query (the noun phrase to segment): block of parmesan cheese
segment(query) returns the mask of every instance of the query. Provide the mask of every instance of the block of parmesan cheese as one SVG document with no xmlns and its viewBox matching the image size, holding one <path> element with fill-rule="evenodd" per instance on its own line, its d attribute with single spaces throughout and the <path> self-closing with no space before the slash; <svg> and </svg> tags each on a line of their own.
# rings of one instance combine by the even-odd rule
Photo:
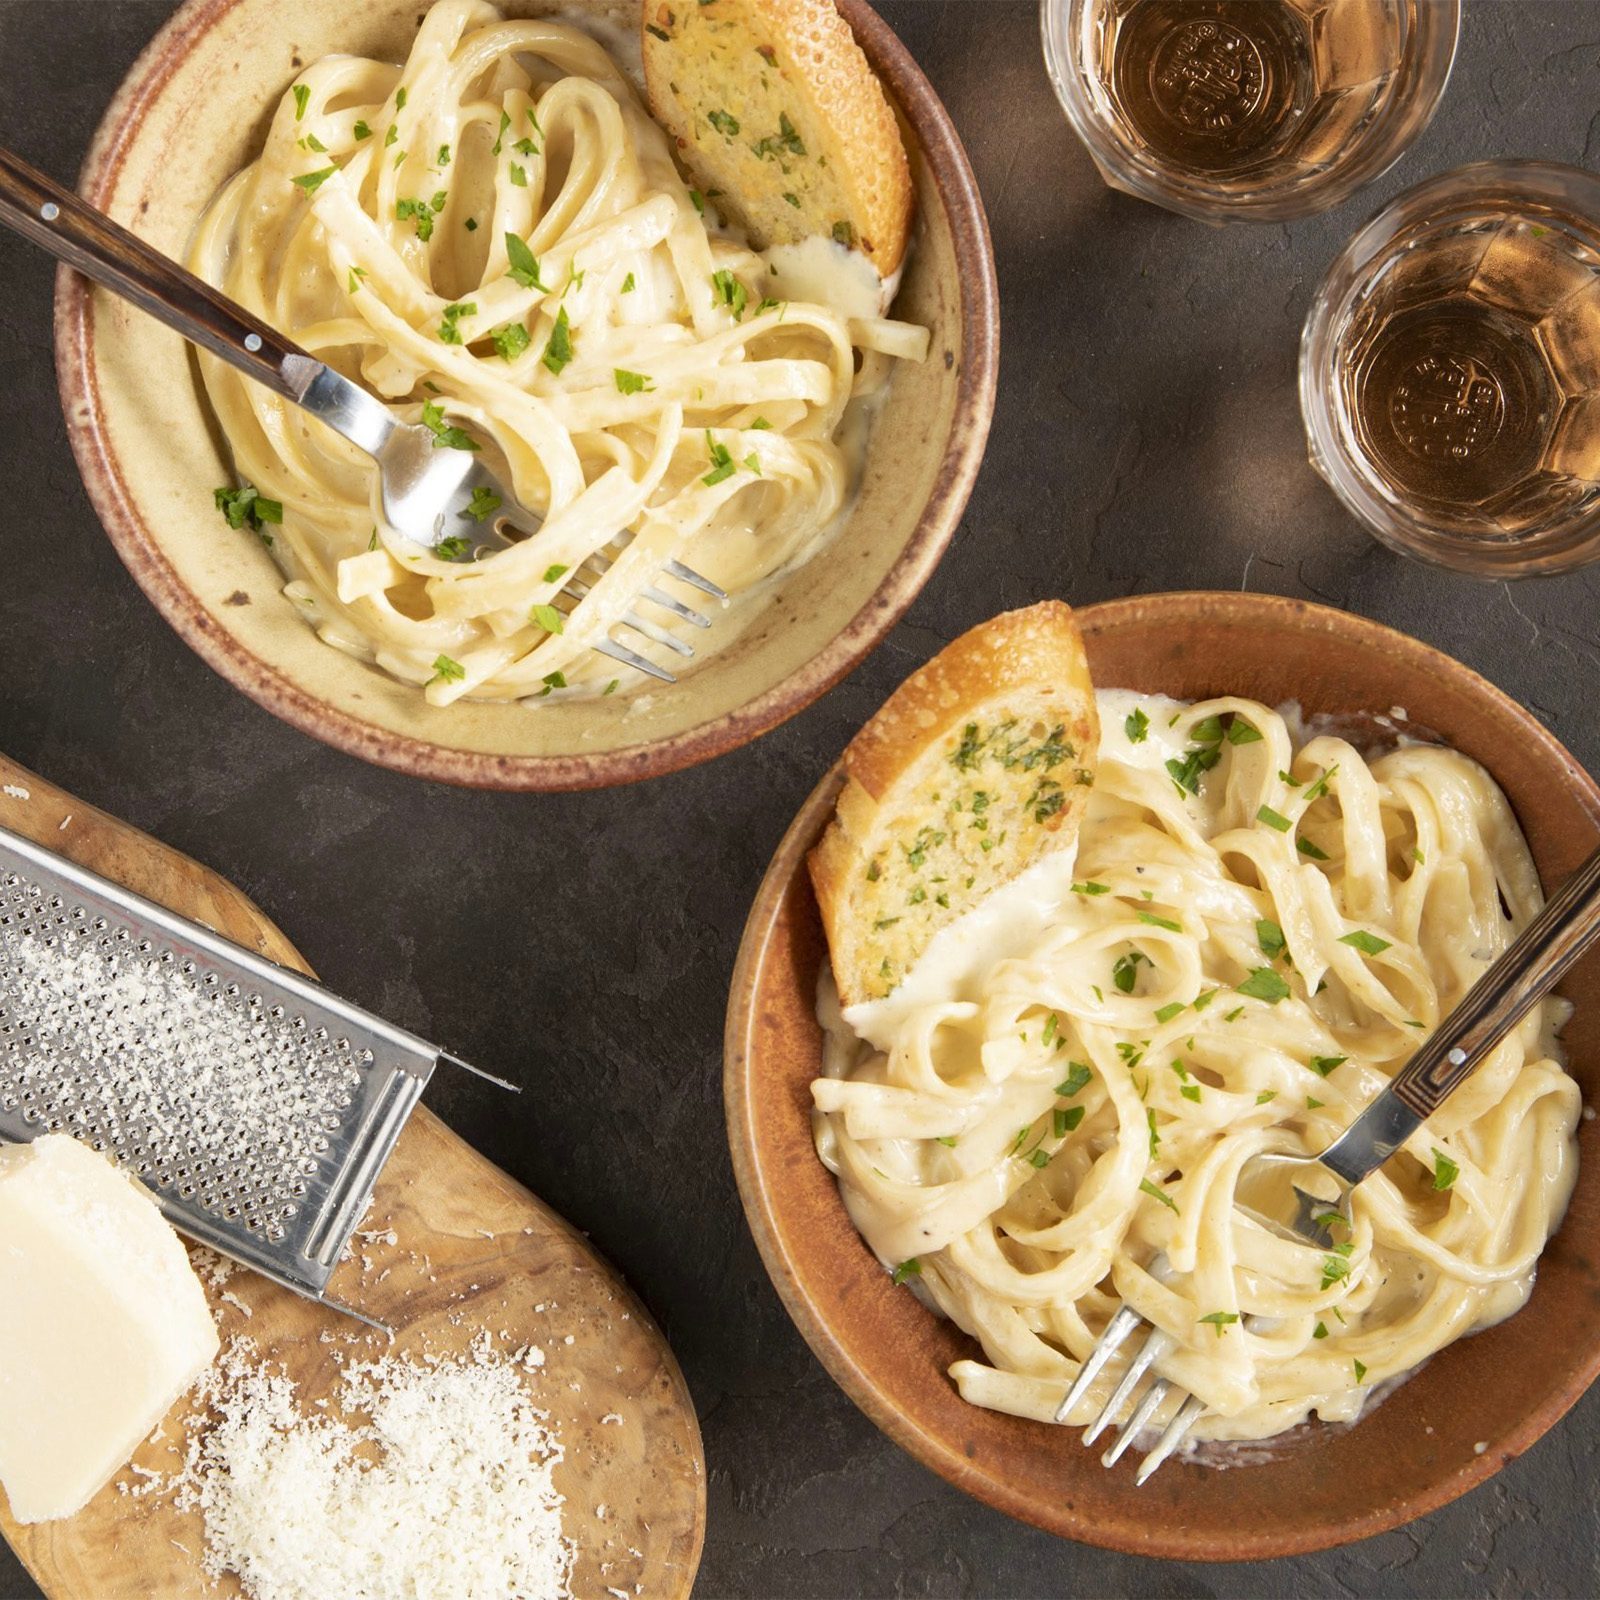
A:
<svg viewBox="0 0 1600 1600">
<path fill-rule="evenodd" d="M 69 1516 L 82 1508 L 126 1462 L 218 1352 L 218 1336 L 201 1287 L 179 1239 L 145 1190 L 98 1153 L 66 1136 L 45 1135 L 28 1145 L 0 1146 L 0 1478 L 14 1519 L 25 1524 Z"/>
</svg>

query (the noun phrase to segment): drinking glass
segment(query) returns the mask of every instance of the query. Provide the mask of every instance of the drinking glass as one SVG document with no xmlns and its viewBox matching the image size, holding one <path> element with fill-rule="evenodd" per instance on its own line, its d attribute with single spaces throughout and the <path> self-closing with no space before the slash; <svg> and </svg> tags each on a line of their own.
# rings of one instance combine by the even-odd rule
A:
<svg viewBox="0 0 1600 1600">
<path fill-rule="evenodd" d="M 1575 166 L 1504 160 L 1469 165 L 1435 177 L 1407 191 L 1358 232 L 1335 261 L 1314 299 L 1301 342 L 1300 393 L 1312 464 L 1374 536 L 1395 549 L 1465 572 L 1498 578 L 1563 571 L 1600 557 L 1600 178 Z"/>
<path fill-rule="evenodd" d="M 1284 221 L 1328 210 L 1395 163 L 1427 124 L 1447 84 L 1459 33 L 1460 0 L 1042 0 L 1041 21 L 1047 66 L 1066 114 L 1110 186 L 1202 221 Z"/>
</svg>

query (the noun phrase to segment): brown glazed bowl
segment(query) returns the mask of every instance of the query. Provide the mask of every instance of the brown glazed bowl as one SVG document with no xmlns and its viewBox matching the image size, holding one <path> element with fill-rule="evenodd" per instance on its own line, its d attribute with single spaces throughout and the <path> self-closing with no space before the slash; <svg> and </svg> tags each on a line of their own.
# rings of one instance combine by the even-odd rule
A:
<svg viewBox="0 0 1600 1600">
<path fill-rule="evenodd" d="M 427 705 L 418 692 L 320 642 L 281 595 L 278 571 L 255 541 L 227 535 L 210 498 L 230 472 L 187 345 L 148 317 L 66 270 L 59 277 L 55 323 L 58 375 L 70 438 L 93 504 L 126 566 L 162 614 L 209 665 L 275 715 L 341 750 L 409 774 L 484 788 L 552 790 L 608 786 L 678 769 L 741 745 L 802 709 L 862 661 L 912 602 L 951 539 L 975 478 L 993 411 L 998 351 L 998 305 L 991 245 L 977 186 L 948 115 L 910 55 L 864 0 L 837 1 L 901 115 L 916 190 L 917 219 L 896 314 L 933 330 L 928 362 L 901 366 L 869 447 L 859 501 L 837 539 L 813 561 L 783 579 L 749 627 L 667 689 L 578 703 Z M 427 0 L 186 0 L 138 60 L 100 125 L 79 182 L 84 197 L 169 254 L 182 258 L 202 209 L 222 183 L 258 153 L 270 112 L 301 65 L 340 50 L 402 60 Z M 590 12 L 604 24 L 637 27 L 638 0 L 577 0 L 558 9 Z M 511 15 L 555 11 L 555 0 L 502 0 Z"/>
<path fill-rule="evenodd" d="M 804 860 L 831 815 L 840 777 L 836 767 L 811 795 L 779 848 L 751 912 L 734 978 L 726 1039 L 725 1094 L 734 1167 L 752 1230 L 776 1287 L 807 1341 L 843 1389 L 894 1441 L 959 1487 L 1005 1512 L 1060 1535 L 1130 1553 L 1185 1559 L 1245 1560 L 1305 1553 L 1380 1533 L 1436 1508 L 1481 1483 L 1555 1424 L 1600 1370 L 1600 1122 L 1582 1121 L 1579 1182 L 1563 1225 L 1544 1252 L 1530 1303 L 1507 1322 L 1447 1348 L 1364 1420 L 1347 1430 L 1317 1428 L 1305 1446 L 1265 1464 L 1219 1471 L 1177 1461 L 1134 1489 L 1135 1452 L 1109 1472 L 1072 1431 L 969 1407 L 946 1375 L 952 1360 L 977 1353 L 975 1343 L 893 1283 L 857 1235 L 811 1142 L 809 1082 L 820 1072 L 820 1033 L 814 1014 L 816 980 L 827 951 Z M 1547 887 L 1562 881 L 1600 842 L 1600 788 L 1534 717 L 1467 668 L 1412 639 L 1355 616 L 1289 599 L 1238 594 L 1166 594 L 1095 605 L 1079 612 L 1096 683 L 1191 699 L 1227 692 L 1322 713 L 1405 713 L 1414 731 L 1437 736 L 1486 764 L 1511 798 Z M 1600 1098 L 1600 959 L 1588 958 L 1561 987 L 1577 1006 L 1563 1038 L 1588 1103 Z"/>
</svg>

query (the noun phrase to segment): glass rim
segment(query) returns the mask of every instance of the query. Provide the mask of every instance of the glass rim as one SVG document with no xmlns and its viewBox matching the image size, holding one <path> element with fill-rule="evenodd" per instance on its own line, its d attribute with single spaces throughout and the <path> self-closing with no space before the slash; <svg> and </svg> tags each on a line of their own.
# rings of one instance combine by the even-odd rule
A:
<svg viewBox="0 0 1600 1600">
<path fill-rule="evenodd" d="M 1496 537 L 1441 531 L 1407 505 L 1380 492 L 1347 440 L 1331 374 L 1332 332 L 1394 240 L 1406 228 L 1425 217 L 1447 221 L 1452 210 L 1473 210 L 1485 204 L 1485 185 L 1493 184 L 1496 196 L 1543 205 L 1572 203 L 1579 190 L 1583 209 L 1600 230 L 1600 174 L 1571 164 L 1540 159 L 1503 157 L 1464 164 L 1432 175 L 1401 192 L 1365 221 L 1333 259 L 1314 291 L 1301 335 L 1297 381 L 1303 424 L 1313 466 L 1342 504 L 1370 535 L 1397 552 L 1466 574 L 1494 579 L 1556 572 L 1577 564 L 1600 533 L 1600 510 L 1582 511 L 1533 536 Z M 1436 204 L 1447 196 L 1457 203 L 1445 208 Z"/>
<path fill-rule="evenodd" d="M 1432 121 L 1452 75 L 1460 37 L 1462 0 L 1416 0 L 1418 52 L 1406 87 L 1383 110 L 1349 155 L 1317 173 L 1254 193 L 1223 199 L 1196 182 L 1175 178 L 1114 133 L 1085 87 L 1076 41 L 1077 24 L 1090 0 L 1040 0 L 1040 24 L 1047 72 L 1069 124 L 1103 175 L 1114 171 L 1118 184 L 1141 199 L 1206 223 L 1291 221 L 1331 210 L 1396 164 Z"/>
</svg>

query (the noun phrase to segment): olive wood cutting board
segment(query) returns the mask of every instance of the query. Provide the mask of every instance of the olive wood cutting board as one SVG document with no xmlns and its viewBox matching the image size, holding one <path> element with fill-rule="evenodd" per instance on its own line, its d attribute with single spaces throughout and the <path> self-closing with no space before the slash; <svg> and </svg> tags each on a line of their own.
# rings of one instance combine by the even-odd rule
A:
<svg viewBox="0 0 1600 1600">
<path fill-rule="evenodd" d="M 297 1381 L 302 1410 L 337 1388 L 336 1350 L 368 1361 L 382 1354 L 460 1353 L 486 1328 L 507 1352 L 530 1344 L 545 1352 L 545 1365 L 528 1380 L 532 1403 L 548 1413 L 566 1452 L 555 1473 L 566 1533 L 579 1550 L 571 1588 L 577 1596 L 687 1597 L 703 1543 L 706 1500 L 704 1461 L 697 1421 L 683 1377 L 664 1339 L 636 1299 L 579 1233 L 418 1105 L 378 1182 L 371 1210 L 329 1287 L 330 1295 L 392 1326 L 395 1342 L 241 1268 L 207 1290 L 224 1342 L 244 1334 Z M 162 1600 L 241 1593 L 231 1573 L 213 1585 L 199 1568 L 204 1536 L 199 1511 L 180 1512 L 162 1495 L 122 1493 L 115 1481 L 71 1519 L 23 1527 L 10 1520 L 0 1494 L 0 1529 L 51 1600 Z M 243 893 L 203 866 L 0 757 L 0 823 L 288 967 L 310 970 L 289 941 Z M 180 1462 L 189 1403 L 182 1400 L 133 1460 L 136 1467 L 167 1474 Z M 118 1480 L 130 1489 L 150 1481 L 125 1470 Z"/>
</svg>

